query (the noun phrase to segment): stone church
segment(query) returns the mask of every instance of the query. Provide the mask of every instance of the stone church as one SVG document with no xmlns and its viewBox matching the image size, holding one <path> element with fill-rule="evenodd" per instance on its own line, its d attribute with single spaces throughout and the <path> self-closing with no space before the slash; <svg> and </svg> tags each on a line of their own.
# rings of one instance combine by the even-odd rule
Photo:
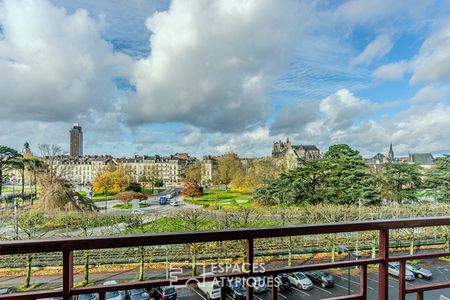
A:
<svg viewBox="0 0 450 300">
<path fill-rule="evenodd" d="M 316 160 L 321 158 L 320 150 L 314 145 L 292 145 L 288 137 L 285 143 L 281 140 L 273 142 L 272 159 L 278 160 L 285 170 L 289 170 L 297 168 L 303 161 Z"/>
</svg>

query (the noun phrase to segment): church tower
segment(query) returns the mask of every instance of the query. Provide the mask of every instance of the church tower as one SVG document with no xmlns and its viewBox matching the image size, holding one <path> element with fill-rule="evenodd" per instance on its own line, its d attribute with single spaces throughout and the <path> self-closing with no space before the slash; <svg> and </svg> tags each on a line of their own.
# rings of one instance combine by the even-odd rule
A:
<svg viewBox="0 0 450 300">
<path fill-rule="evenodd" d="M 392 143 L 390 143 L 390 147 L 389 150 L 388 155 L 387 155 L 389 160 L 391 161 L 394 160 L 394 154 L 393 147 Z"/>
</svg>

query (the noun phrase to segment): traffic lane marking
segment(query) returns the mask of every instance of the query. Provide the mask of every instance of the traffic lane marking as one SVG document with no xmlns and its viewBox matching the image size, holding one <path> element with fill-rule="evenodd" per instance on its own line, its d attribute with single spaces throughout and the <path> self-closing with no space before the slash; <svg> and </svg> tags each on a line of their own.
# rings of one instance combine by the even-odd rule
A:
<svg viewBox="0 0 450 300">
<path fill-rule="evenodd" d="M 344 282 L 347 282 L 348 278 L 343 277 L 345 276 L 335 275 L 335 277 L 337 277 L 341 279 L 343 283 Z M 359 286 L 360 283 L 354 280 L 350 279 L 350 282 L 355 284 Z M 375 289 L 367 284 L 367 288 L 372 290 L 376 290 Z"/>
<path fill-rule="evenodd" d="M 196 289 L 192 288 L 190 289 L 193 291 L 204 300 L 207 300 L 207 298 L 205 298 L 202 294 L 201 296 L 200 291 L 199 293 Z"/>
<path fill-rule="evenodd" d="M 289 298 L 279 292 L 277 292 L 278 295 L 286 299 Z M 272 288 L 268 288 L 269 291 L 272 292 Z"/>
<path fill-rule="evenodd" d="M 306 295 L 306 296 L 310 297 L 311 295 L 306 292 L 295 287 L 291 287 L 292 289 L 296 291 Z"/>
</svg>

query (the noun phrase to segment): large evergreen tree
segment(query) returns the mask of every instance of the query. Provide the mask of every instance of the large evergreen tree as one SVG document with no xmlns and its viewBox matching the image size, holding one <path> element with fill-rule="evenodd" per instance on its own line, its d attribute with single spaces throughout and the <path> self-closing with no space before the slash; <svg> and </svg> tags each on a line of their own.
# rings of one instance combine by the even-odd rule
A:
<svg viewBox="0 0 450 300">
<path fill-rule="evenodd" d="M 3 185 L 4 177 L 6 174 L 6 172 L 14 168 L 15 168 L 17 160 L 21 155 L 15 150 L 6 146 L 1 146 L 0 144 L 0 197 L 2 194 L 2 189 Z"/>
<path fill-rule="evenodd" d="M 418 198 L 417 190 L 421 185 L 421 177 L 422 175 L 420 166 L 415 164 L 397 163 L 399 164 L 388 163 L 383 165 L 381 172 L 382 180 L 382 194 L 385 199 L 399 203 L 403 201 L 414 201 Z"/>
<path fill-rule="evenodd" d="M 450 201 L 450 156 L 445 156 L 447 157 L 437 159 L 435 163 L 435 167 L 429 171 L 428 176 L 428 186 L 434 189 L 434 194 L 435 198 L 439 201 Z"/>
</svg>

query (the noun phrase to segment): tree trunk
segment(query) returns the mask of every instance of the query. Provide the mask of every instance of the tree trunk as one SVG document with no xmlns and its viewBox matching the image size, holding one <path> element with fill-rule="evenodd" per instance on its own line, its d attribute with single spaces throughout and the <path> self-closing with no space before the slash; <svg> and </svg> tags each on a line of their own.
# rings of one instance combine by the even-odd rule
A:
<svg viewBox="0 0 450 300">
<path fill-rule="evenodd" d="M 332 247 L 331 259 L 331 263 L 332 262 L 334 263 L 335 261 L 335 257 L 336 247 L 334 244 Z"/>
<path fill-rule="evenodd" d="M 27 261 L 27 265 L 26 276 L 25 281 L 24 288 L 28 288 L 30 287 L 31 275 L 32 267 L 32 263 L 33 257 L 29 254 L 28 254 L 26 259 Z"/>
<path fill-rule="evenodd" d="M 413 255 L 414 253 L 414 239 L 411 239 L 410 244 L 410 255 Z"/>
<path fill-rule="evenodd" d="M 292 265 L 292 237 L 289 237 L 288 248 L 288 267 L 291 267 Z"/>
<path fill-rule="evenodd" d="M 145 254 L 144 247 L 140 247 L 140 262 L 139 279 L 137 280 L 142 281 L 144 280 L 144 275 L 145 269 L 144 271 L 145 263 Z"/>
<path fill-rule="evenodd" d="M 2 194 L 3 180 L 3 173 L 0 167 L 0 197 Z"/>
<path fill-rule="evenodd" d="M 25 170 L 23 167 L 21 174 L 21 190 L 22 204 L 24 204 L 25 198 Z"/>
<path fill-rule="evenodd" d="M 36 170 L 34 170 L 33 174 L 34 172 L 34 197 L 31 198 L 31 206 L 33 206 L 33 200 L 35 196 L 37 199 L 37 181 Z"/>
<path fill-rule="evenodd" d="M 83 286 L 87 286 L 89 283 L 89 263 L 90 255 L 88 251 L 85 251 L 84 256 L 85 256 L 85 260 L 83 274 Z"/>
<path fill-rule="evenodd" d="M 197 263 L 197 255 L 198 254 L 194 253 L 192 255 L 192 269 L 191 276 L 197 276 L 196 261 Z"/>
<path fill-rule="evenodd" d="M 375 236 L 372 240 L 372 253 L 371 258 L 374 259 L 376 258 L 376 249 L 377 243 L 376 243 L 377 241 Z"/>
</svg>

